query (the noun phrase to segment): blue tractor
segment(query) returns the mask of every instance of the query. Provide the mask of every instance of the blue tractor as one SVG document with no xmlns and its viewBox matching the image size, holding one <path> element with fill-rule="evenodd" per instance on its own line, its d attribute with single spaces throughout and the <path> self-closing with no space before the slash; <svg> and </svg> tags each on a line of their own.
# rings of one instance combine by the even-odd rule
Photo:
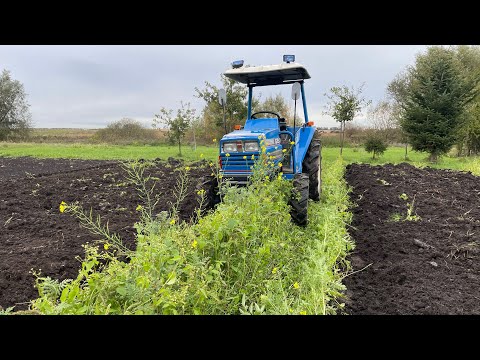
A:
<svg viewBox="0 0 480 360">
<path fill-rule="evenodd" d="M 232 68 L 223 73 L 226 77 L 247 85 L 248 89 L 248 114 L 244 126 L 239 126 L 233 131 L 224 135 L 219 143 L 219 158 L 221 179 L 236 185 L 247 185 L 252 172 L 252 167 L 261 153 L 261 140 L 266 148 L 267 156 L 274 161 L 276 170 L 280 162 L 283 177 L 293 181 L 293 192 L 290 201 L 292 220 L 297 224 L 303 226 L 307 224 L 308 199 L 319 201 L 321 193 L 321 142 L 314 137 L 316 128 L 308 118 L 304 85 L 305 80 L 311 77 L 303 65 L 296 63 L 293 55 L 285 55 L 283 63 L 276 65 L 244 67 L 242 61 L 232 62 Z M 304 120 L 302 124 L 295 124 L 295 118 L 292 127 L 288 125 L 286 120 L 277 113 L 265 109 L 252 113 L 253 88 L 271 85 L 292 85 L 292 97 L 295 101 L 301 97 L 303 104 L 303 110 Z M 202 188 L 206 189 L 211 208 L 220 201 L 217 184 L 208 179 L 204 179 L 201 183 Z M 225 92 L 219 94 L 221 104 L 225 104 Z"/>
</svg>

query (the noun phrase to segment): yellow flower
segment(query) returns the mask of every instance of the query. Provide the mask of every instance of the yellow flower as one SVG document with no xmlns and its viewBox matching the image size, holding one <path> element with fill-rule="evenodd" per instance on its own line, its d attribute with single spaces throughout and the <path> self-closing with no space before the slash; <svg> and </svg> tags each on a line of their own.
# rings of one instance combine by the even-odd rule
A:
<svg viewBox="0 0 480 360">
<path fill-rule="evenodd" d="M 109 243 L 105 243 L 104 245 L 104 249 L 107 250 L 109 249 L 111 245 Z"/>
<path fill-rule="evenodd" d="M 195 240 L 197 239 L 193 240 L 192 245 L 191 243 L 192 248 L 196 248 L 198 244 L 197 240 Z"/>
<path fill-rule="evenodd" d="M 225 154 L 226 157 L 230 157 L 230 154 L 228 153 Z"/>
<path fill-rule="evenodd" d="M 170 222 L 171 225 L 174 225 L 175 223 L 175 219 L 172 219 Z"/>
<path fill-rule="evenodd" d="M 265 179 L 268 181 L 270 179 L 268 175 L 264 177 L 266 178 Z"/>
<path fill-rule="evenodd" d="M 188 166 L 186 166 L 185 169 L 187 171 L 189 171 L 191 168 Z"/>
<path fill-rule="evenodd" d="M 278 164 L 279 169 L 280 168 L 284 165 L 280 162 Z"/>
<path fill-rule="evenodd" d="M 262 139 L 262 135 L 260 135 L 259 134 L 258 139 Z"/>
<path fill-rule="evenodd" d="M 223 175 L 219 175 L 220 180 L 222 177 L 223 179 Z"/>
<path fill-rule="evenodd" d="M 212 141 L 215 143 L 217 140 L 215 137 Z"/>
<path fill-rule="evenodd" d="M 299 282 L 295 282 L 293 285 L 294 289 L 298 289 L 300 287 L 298 283 Z"/>
<path fill-rule="evenodd" d="M 68 206 L 66 202 L 62 201 L 59 206 L 59 210 L 62 214 Z"/>
<path fill-rule="evenodd" d="M 203 195 L 205 192 L 205 190 L 203 189 L 199 189 L 201 190 L 197 191 L 198 196 L 199 195 Z"/>
<path fill-rule="evenodd" d="M 140 205 L 139 205 L 136 207 L 136 211 L 140 211 L 144 208 Z"/>
<path fill-rule="evenodd" d="M 307 315 L 306 311 L 300 311 L 300 313 L 298 314 L 303 315 Z"/>
<path fill-rule="evenodd" d="M 254 160 L 255 158 L 255 157 L 252 153 L 251 159 Z"/>
<path fill-rule="evenodd" d="M 278 269 L 276 268 L 278 267 L 274 267 L 272 270 L 272 274 L 276 274 Z"/>
<path fill-rule="evenodd" d="M 274 157 L 270 155 L 269 158 L 271 161 Z"/>
<path fill-rule="evenodd" d="M 200 158 L 203 158 L 204 156 L 204 154 L 202 152 L 200 155 Z"/>
<path fill-rule="evenodd" d="M 244 157 L 243 155 L 243 159 L 246 160 L 247 158 L 246 154 Z"/>
<path fill-rule="evenodd" d="M 295 145 L 295 142 L 293 141 L 290 142 L 291 145 Z"/>
<path fill-rule="evenodd" d="M 213 162 L 210 162 L 209 165 L 211 168 L 213 166 Z"/>
<path fill-rule="evenodd" d="M 288 149 L 283 149 L 282 151 L 284 154 L 287 150 Z"/>
</svg>

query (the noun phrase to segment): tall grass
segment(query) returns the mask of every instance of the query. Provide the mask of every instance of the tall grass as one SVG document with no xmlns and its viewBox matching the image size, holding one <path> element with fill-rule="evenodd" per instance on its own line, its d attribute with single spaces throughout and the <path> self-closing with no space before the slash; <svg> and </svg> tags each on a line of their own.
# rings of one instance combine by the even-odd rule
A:
<svg viewBox="0 0 480 360">
<path fill-rule="evenodd" d="M 179 223 L 174 213 L 158 214 L 155 220 L 137 224 L 137 250 L 128 255 L 129 263 L 119 261 L 115 254 L 116 247 L 106 239 L 103 246 L 88 245 L 78 278 L 61 282 L 36 274 L 40 297 L 32 302 L 32 309 L 47 314 L 335 314 L 341 307 L 336 300 L 342 290 L 340 265 L 345 262 L 345 257 L 352 244 L 345 229 L 349 221 L 347 187 L 343 181 L 338 181 L 344 168 L 343 163 L 339 160 L 325 166 L 324 191 L 320 205 L 312 202 L 309 209 L 310 223 L 305 229 L 291 224 L 288 203 L 292 183 L 279 177 L 271 180 L 257 178 L 249 188 L 226 187 L 223 201 L 216 210 L 193 223 Z"/>
</svg>

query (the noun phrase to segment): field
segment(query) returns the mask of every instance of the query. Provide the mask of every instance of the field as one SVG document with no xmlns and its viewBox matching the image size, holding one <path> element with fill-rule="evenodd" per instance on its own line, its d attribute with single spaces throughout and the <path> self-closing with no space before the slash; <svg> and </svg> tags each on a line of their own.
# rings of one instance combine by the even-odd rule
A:
<svg viewBox="0 0 480 360">
<path fill-rule="evenodd" d="M 323 169 L 334 169 L 337 163 L 344 167 L 350 163 L 371 163 L 375 166 L 357 164 L 347 166 L 346 179 L 352 190 L 349 201 L 338 192 L 337 185 L 344 171 L 337 171 L 334 178 L 327 178 L 333 174 L 323 172 L 324 192 L 321 205 L 312 206 L 310 217 L 316 222 L 298 237 L 315 235 L 315 239 L 306 252 L 305 261 L 310 264 L 304 274 L 304 283 L 321 288 L 326 284 L 332 289 L 321 293 L 321 299 L 314 299 L 316 294 L 309 294 L 308 300 L 316 305 L 309 308 L 304 301 L 290 307 L 301 313 L 334 313 L 325 304 L 337 303 L 335 313 L 365 314 L 480 314 L 478 251 L 477 223 L 480 182 L 473 174 L 426 168 L 425 155 L 409 152 L 409 164 L 379 166 L 385 163 L 399 163 L 403 162 L 404 148 L 391 148 L 378 160 L 372 161 L 371 156 L 361 149 L 345 148 L 343 160 L 338 160 L 339 148 L 323 148 Z M 184 164 L 168 157 L 177 156 L 177 147 L 129 146 L 103 146 L 71 144 L 0 144 L 0 225 L 4 230 L 0 235 L 0 306 L 6 308 L 15 305 L 16 310 L 27 309 L 29 301 L 38 295 L 30 269 L 41 269 L 43 274 L 61 280 L 75 277 L 82 262 L 74 257 L 84 255 L 83 243 L 100 240 L 78 225 L 78 220 L 58 211 L 58 203 L 77 201 L 109 222 L 110 231 L 119 232 L 129 249 L 136 249 L 135 222 L 139 221 L 138 200 L 134 187 L 125 180 L 123 171 L 117 160 L 142 158 L 156 161 L 151 174 L 159 180 L 159 190 L 164 194 L 158 210 L 168 210 L 169 202 L 174 201 L 172 189 Z M 216 161 L 216 147 L 198 147 L 196 152 L 185 146 L 183 159 L 190 165 L 192 180 L 211 172 L 202 159 Z M 478 159 L 445 157 L 434 167 L 456 169 L 479 174 Z M 180 212 L 181 219 L 189 221 L 196 205 L 193 180 L 189 187 L 188 196 Z M 333 279 L 315 279 L 315 270 L 320 262 L 342 279 L 348 290 L 342 289 Z M 349 249 L 343 229 L 348 228 L 355 247 L 347 258 L 352 264 L 342 264 L 345 251 Z M 331 263 L 320 257 L 325 251 L 337 253 L 332 258 L 344 269 L 339 275 Z M 350 207 L 353 219 L 350 227 L 342 207 Z M 417 221 L 404 219 L 414 198 L 411 216 L 419 215 Z M 327 239 L 341 239 L 329 248 Z M 277 313 L 293 311 L 287 307 Z M 320 245 L 315 254 L 315 241 Z M 60 156 L 65 160 L 52 160 Z M 39 159 L 22 156 L 35 156 Z"/>
<path fill-rule="evenodd" d="M 378 166 L 352 164 L 347 167 L 346 180 L 353 188 L 350 199 L 358 205 L 353 210 L 353 220 L 350 232 L 357 246 L 350 256 L 354 270 L 362 270 L 345 278 L 348 300 L 346 310 L 351 314 L 480 314 L 480 243 L 479 239 L 480 223 L 480 179 L 468 173 L 461 173 L 449 170 L 419 169 L 407 164 Z M 410 219 L 407 213 L 411 208 Z"/>
<path fill-rule="evenodd" d="M 36 159 L 32 158 L 0 158 L 0 225 L 2 229 L 0 236 L 0 305 L 5 308 L 15 305 L 18 310 L 26 309 L 29 301 L 38 295 L 30 269 L 41 270 L 44 275 L 62 280 L 75 277 L 81 264 L 75 258 L 84 254 L 82 244 L 95 242 L 98 238 L 85 229 L 79 226 L 77 219 L 59 213 L 59 205 L 61 201 L 71 202 L 78 201 L 87 209 L 91 208 L 94 214 L 101 214 L 103 220 L 109 222 L 111 231 L 119 234 L 129 248 L 134 249 L 136 233 L 133 224 L 139 221 L 140 213 L 135 210 L 138 205 L 138 197 L 134 186 L 125 180 L 125 173 L 117 161 Z M 163 194 L 158 210 L 168 210 L 170 201 L 174 201 L 172 191 L 181 162 L 174 161 L 163 163 L 158 162 L 151 170 L 150 175 L 158 178 L 158 192 Z M 193 190 L 196 184 L 192 181 L 189 186 L 189 195 L 180 208 L 180 217 L 188 221 L 193 214 L 196 203 Z M 193 179 L 211 172 L 208 167 L 192 166 L 190 171 Z"/>
</svg>

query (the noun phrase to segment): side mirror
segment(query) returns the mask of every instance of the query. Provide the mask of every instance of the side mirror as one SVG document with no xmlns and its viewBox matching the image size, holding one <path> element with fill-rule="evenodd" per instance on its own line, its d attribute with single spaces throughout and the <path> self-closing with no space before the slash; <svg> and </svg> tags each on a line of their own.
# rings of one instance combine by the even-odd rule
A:
<svg viewBox="0 0 480 360">
<path fill-rule="evenodd" d="M 219 89 L 218 94 L 218 98 L 220 105 L 225 106 L 226 104 L 226 93 L 225 89 L 221 88 L 223 89 Z"/>
<path fill-rule="evenodd" d="M 301 86 L 300 83 L 297 82 L 292 85 L 292 99 L 294 100 L 298 100 L 300 97 L 301 90 Z"/>
</svg>

